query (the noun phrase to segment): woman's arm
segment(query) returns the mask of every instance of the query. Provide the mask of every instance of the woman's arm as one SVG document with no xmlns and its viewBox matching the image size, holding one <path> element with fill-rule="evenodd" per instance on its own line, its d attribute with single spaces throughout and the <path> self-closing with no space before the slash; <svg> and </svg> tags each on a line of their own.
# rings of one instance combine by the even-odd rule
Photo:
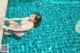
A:
<svg viewBox="0 0 80 53">
<path fill-rule="evenodd" d="M 10 19 L 6 18 L 0 18 L 0 20 L 5 21 L 17 20 L 23 20 L 25 18 L 14 18 Z"/>
<path fill-rule="evenodd" d="M 21 28 L 15 29 L 17 28 L 11 28 L 4 25 L 3 28 L 6 29 L 18 32 L 21 31 L 27 31 L 33 28 L 33 26 L 31 27 L 26 28 L 28 27 L 25 28 Z"/>
<path fill-rule="evenodd" d="M 23 20 L 25 18 L 15 18 L 11 19 L 5 19 L 6 21 L 17 20 Z"/>
</svg>

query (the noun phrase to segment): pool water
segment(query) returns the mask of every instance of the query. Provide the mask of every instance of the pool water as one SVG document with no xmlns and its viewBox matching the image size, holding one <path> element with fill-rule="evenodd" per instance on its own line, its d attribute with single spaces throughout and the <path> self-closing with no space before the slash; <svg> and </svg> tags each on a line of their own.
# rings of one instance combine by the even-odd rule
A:
<svg viewBox="0 0 80 53">
<path fill-rule="evenodd" d="M 29 16 L 33 13 L 36 12 L 40 13 L 42 17 L 42 21 L 40 26 L 38 28 L 34 28 L 27 33 L 21 38 L 17 38 L 14 34 L 11 36 L 5 36 L 4 34 L 3 40 L 3 44 L 7 44 L 5 43 L 9 44 L 9 52 L 7 53 L 80 53 L 80 34 L 78 34 L 75 30 L 75 26 L 77 22 L 80 18 L 80 1 L 78 0 L 71 1 L 69 0 L 54 0 L 56 1 L 52 0 L 9 0 L 7 12 L 6 15 L 7 13 L 6 17 L 10 18 L 21 17 L 19 18 Z"/>
</svg>

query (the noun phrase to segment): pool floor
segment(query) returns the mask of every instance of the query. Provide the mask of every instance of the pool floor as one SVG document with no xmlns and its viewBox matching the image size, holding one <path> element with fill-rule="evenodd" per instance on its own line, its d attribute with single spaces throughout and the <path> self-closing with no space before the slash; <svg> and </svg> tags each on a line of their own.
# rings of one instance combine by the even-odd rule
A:
<svg viewBox="0 0 80 53">
<path fill-rule="evenodd" d="M 29 0 L 31 1 L 23 0 L 9 0 L 8 6 L 7 13 L 6 17 L 10 18 L 21 17 L 19 18 L 29 16 L 33 13 L 36 12 L 40 13 L 42 17 L 42 21 L 40 26 L 38 28 L 34 28 L 27 33 L 21 38 L 17 38 L 15 35 L 9 36 L 4 35 L 3 40 L 3 44 L 8 44 L 9 46 L 9 52 L 7 53 L 80 53 L 80 34 L 78 34 L 75 30 L 75 26 L 77 22 L 80 18 L 80 2 L 76 0 L 76 1 L 74 0 L 73 2 L 71 1 L 64 1 L 66 2 L 62 1 L 61 2 L 50 0 L 52 1 L 46 0 L 38 0 L 40 1 L 32 0 L 33 1 Z"/>
</svg>

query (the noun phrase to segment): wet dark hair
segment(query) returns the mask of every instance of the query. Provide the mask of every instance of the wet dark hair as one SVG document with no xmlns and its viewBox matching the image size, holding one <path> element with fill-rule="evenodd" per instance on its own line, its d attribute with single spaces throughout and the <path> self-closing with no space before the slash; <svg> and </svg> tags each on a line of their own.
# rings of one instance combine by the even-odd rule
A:
<svg viewBox="0 0 80 53">
<path fill-rule="evenodd" d="M 37 22 L 34 22 L 34 27 L 38 27 L 40 25 L 41 21 L 41 15 L 39 13 L 35 12 L 36 13 L 32 13 L 36 15 L 35 20 Z"/>
</svg>

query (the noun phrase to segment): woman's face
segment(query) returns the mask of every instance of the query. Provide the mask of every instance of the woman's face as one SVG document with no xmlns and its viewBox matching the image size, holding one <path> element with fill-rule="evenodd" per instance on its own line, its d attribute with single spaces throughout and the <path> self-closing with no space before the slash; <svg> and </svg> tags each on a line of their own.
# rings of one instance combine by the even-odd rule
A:
<svg viewBox="0 0 80 53">
<path fill-rule="evenodd" d="M 35 19 L 36 15 L 34 14 L 30 16 L 30 19 L 33 20 Z"/>
<path fill-rule="evenodd" d="M 35 22 L 35 19 L 36 15 L 34 14 L 30 16 L 29 20 Z"/>
</svg>

